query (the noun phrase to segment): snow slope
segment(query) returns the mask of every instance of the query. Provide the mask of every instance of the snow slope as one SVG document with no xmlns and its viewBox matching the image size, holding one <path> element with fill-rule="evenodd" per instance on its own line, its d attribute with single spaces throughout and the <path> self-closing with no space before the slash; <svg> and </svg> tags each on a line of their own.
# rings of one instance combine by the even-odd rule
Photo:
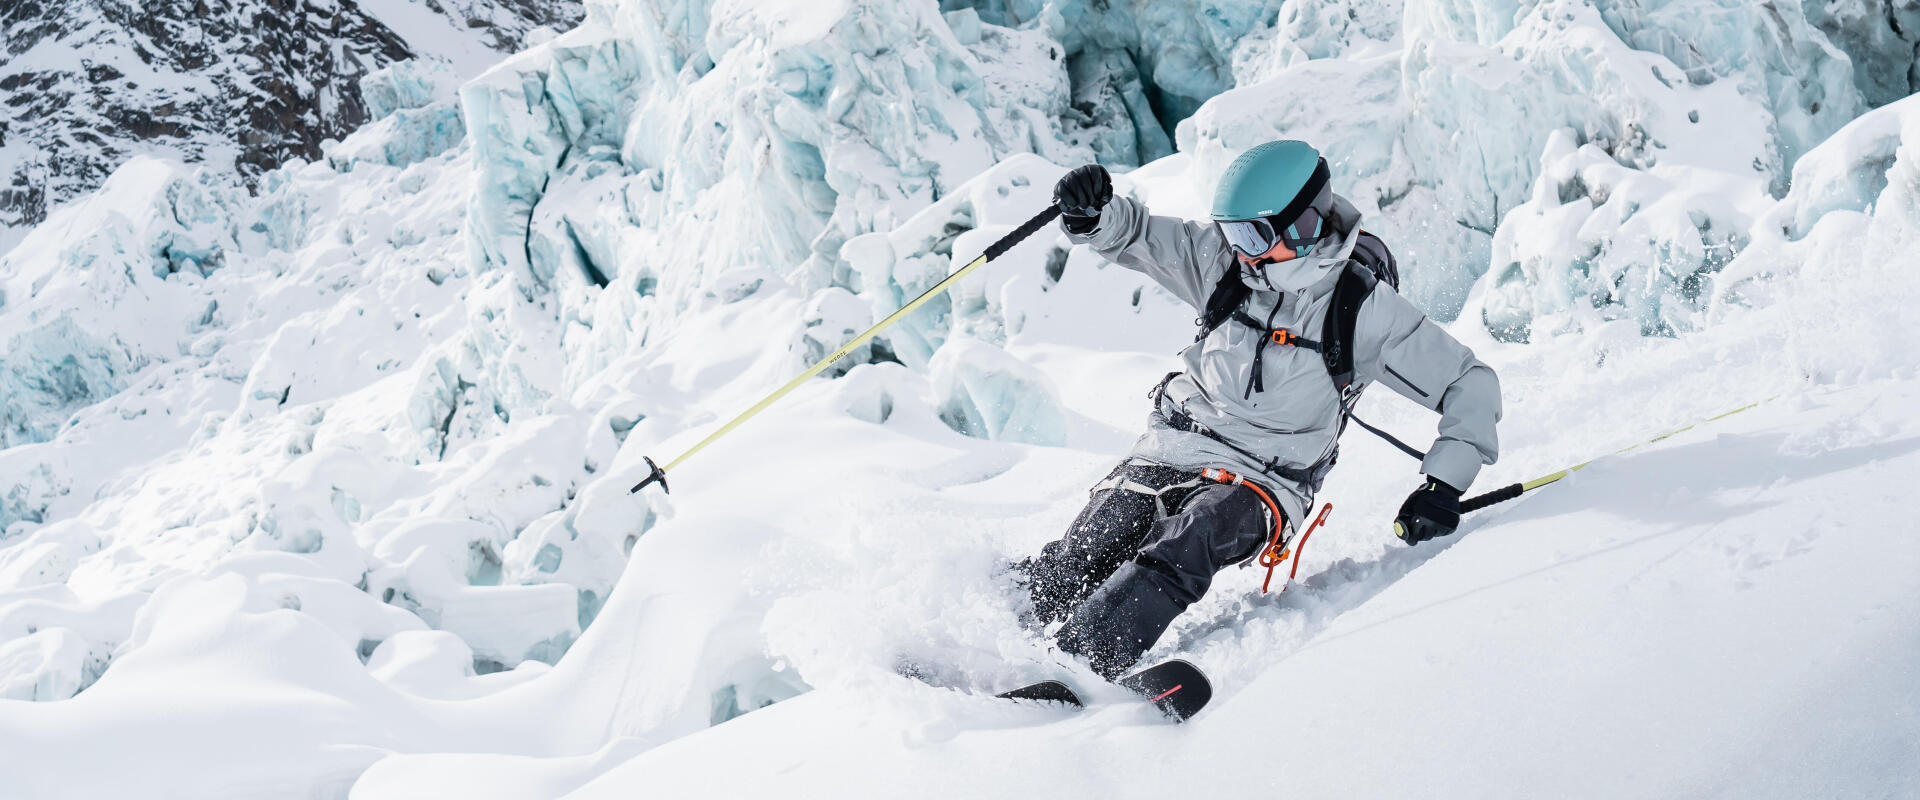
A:
<svg viewBox="0 0 1920 800">
<path fill-rule="evenodd" d="M 1429 551 L 1393 550 L 1374 560 L 1343 561 L 1281 596 L 1250 599 L 1234 615 L 1181 631 L 1185 652 L 1215 676 L 1215 704 L 1186 727 L 1173 727 L 1137 702 L 1115 701 L 1078 714 L 899 682 L 828 688 L 648 751 L 566 795 L 571 798 L 665 796 L 902 796 L 934 791 L 950 797 L 1330 796 L 1797 797 L 1908 796 L 1920 790 L 1912 755 L 1920 745 L 1920 629 L 1914 628 L 1920 549 L 1892 530 L 1920 468 L 1920 383 L 1901 382 L 1802 395 L 1600 464 L 1573 482 L 1470 522 L 1463 533 Z M 368 773 L 355 797 L 402 796 L 382 792 L 433 761 L 397 759 Z M 1330 537 L 1367 537 L 1343 524 Z M 752 768 L 716 769 L 746 758 Z"/>
<path fill-rule="evenodd" d="M 603 0 L 581 25 L 467 79 L 416 61 L 372 73 L 358 88 L 374 119 L 315 159 L 265 173 L 254 196 L 169 159 L 137 159 L 0 257 L 0 478 L 0 797 L 675 794 L 899 792 L 1122 794 L 1197 773 L 1200 788 L 1351 794 L 1903 794 L 1915 791 L 1915 744 L 1914 544 L 1890 533 L 1914 470 L 1913 248 L 1920 235 L 1920 105 L 1905 99 L 1870 111 L 1852 53 L 1908 46 L 1871 30 L 1873 15 L 1701 2 L 1661 14 L 1612 3 L 1289 3 L 1245 20 L 1203 3 L 649 3 Z M 1199 216 L 1217 173 L 1246 145 L 1291 134 L 1324 144 L 1342 185 L 1400 256 L 1412 295 L 1502 373 L 1504 455 L 1478 489 L 1528 478 L 1761 399 L 1761 406 L 1611 460 L 1471 523 L 1461 536 L 1409 551 L 1385 530 L 1416 474 L 1401 454 L 1356 434 L 1323 498 L 1337 506 L 1288 593 L 1260 596 L 1256 570 L 1229 572 L 1154 653 L 1194 657 L 1216 678 L 1218 707 L 1179 729 L 1119 702 L 1074 717 L 973 696 L 1061 670 L 1042 642 L 1022 632 L 1004 566 L 1056 536 L 1142 426 L 1150 388 L 1190 336 L 1192 312 L 1143 279 L 1042 232 L 679 469 L 673 495 L 628 495 L 648 455 L 664 461 L 1032 215 L 1066 165 L 1141 152 L 1185 100 L 1204 101 L 1169 137 L 1180 149 L 1117 178 L 1161 213 Z M 1362 413 L 1417 442 L 1433 418 L 1379 391 Z M 1350 114 L 1315 113 L 1327 85 L 1354 87 Z M 1217 766 L 1159 772 L 1164 754 Z"/>
</svg>

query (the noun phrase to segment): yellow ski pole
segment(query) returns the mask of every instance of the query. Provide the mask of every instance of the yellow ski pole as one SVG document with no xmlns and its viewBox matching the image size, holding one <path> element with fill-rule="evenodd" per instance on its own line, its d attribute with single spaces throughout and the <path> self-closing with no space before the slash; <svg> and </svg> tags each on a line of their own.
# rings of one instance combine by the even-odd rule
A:
<svg viewBox="0 0 1920 800">
<path fill-rule="evenodd" d="M 901 307 L 735 417 L 662 467 L 648 457 L 643 457 L 650 470 L 649 474 L 631 489 L 629 493 L 635 493 L 657 481 L 665 491 L 669 491 L 665 473 L 676 468 L 694 454 L 733 430 L 786 395 L 840 360 L 882 331 L 935 297 L 942 294 L 971 272 L 1003 254 L 1060 215 L 1059 208 L 1050 206 L 992 244 L 981 255 Z"/>
<path fill-rule="evenodd" d="M 1559 481 L 1597 461 L 1595 458 L 1523 483 L 1511 484 L 1462 501 L 1459 509 L 1463 514 L 1513 499 L 1524 493 Z M 1751 409 L 1774 398 L 1768 398 L 1664 433 L 1645 441 L 1615 451 L 1607 455 L 1616 455 L 1650 445 L 1708 423 Z"/>
</svg>

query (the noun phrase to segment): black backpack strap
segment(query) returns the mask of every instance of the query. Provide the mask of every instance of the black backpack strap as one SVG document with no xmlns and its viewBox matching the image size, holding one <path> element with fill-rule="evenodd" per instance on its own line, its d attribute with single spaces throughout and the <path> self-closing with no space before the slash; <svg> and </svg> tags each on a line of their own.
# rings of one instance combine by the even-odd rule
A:
<svg viewBox="0 0 1920 800">
<path fill-rule="evenodd" d="M 1357 261 L 1350 261 L 1335 285 L 1323 325 L 1321 352 L 1327 368 L 1337 390 L 1344 394 L 1353 381 L 1354 375 L 1353 355 L 1355 330 L 1360 309 L 1378 281 L 1372 269 Z"/>
<path fill-rule="evenodd" d="M 1230 265 L 1213 288 L 1206 301 L 1201 317 L 1196 320 L 1199 329 L 1194 341 L 1198 342 L 1203 340 L 1238 311 L 1253 291 L 1240 278 L 1238 269 Z"/>
<path fill-rule="evenodd" d="M 1330 375 L 1342 398 L 1343 416 L 1342 427 L 1348 418 L 1414 459 L 1424 459 L 1426 454 L 1352 414 L 1358 399 L 1358 391 L 1350 391 L 1354 377 L 1353 352 L 1359 310 L 1378 282 L 1384 281 L 1397 290 L 1398 284 L 1397 264 L 1383 242 L 1369 233 L 1360 231 L 1346 272 L 1338 279 L 1324 324 L 1322 353 Z"/>
<path fill-rule="evenodd" d="M 1359 309 L 1378 281 L 1384 280 L 1391 286 L 1398 287 L 1397 263 L 1383 241 L 1362 229 L 1355 233 L 1355 243 L 1347 265 L 1336 285 L 1319 342 L 1278 331 L 1246 314 L 1241 307 L 1253 291 L 1241 280 L 1238 269 L 1229 266 L 1211 291 L 1200 318 L 1196 322 L 1199 328 L 1194 341 L 1202 341 L 1222 324 L 1233 319 L 1268 334 L 1258 342 L 1246 395 L 1263 390 L 1261 368 L 1263 349 L 1269 341 L 1303 347 L 1320 352 L 1337 389 L 1344 395 L 1353 381 L 1352 342 Z"/>
<path fill-rule="evenodd" d="M 1364 265 L 1377 279 L 1386 281 L 1388 285 L 1398 290 L 1399 286 L 1399 277 L 1396 260 L 1382 240 L 1370 233 L 1362 230 L 1357 232 L 1356 244 L 1349 258 Z"/>
</svg>

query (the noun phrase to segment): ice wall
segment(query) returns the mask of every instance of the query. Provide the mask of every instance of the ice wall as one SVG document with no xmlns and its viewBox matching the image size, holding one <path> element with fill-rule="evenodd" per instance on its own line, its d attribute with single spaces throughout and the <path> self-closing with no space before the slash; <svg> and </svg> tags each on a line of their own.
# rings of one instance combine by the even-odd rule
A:
<svg viewBox="0 0 1920 800">
<path fill-rule="evenodd" d="M 1064 143 L 1059 120 L 1071 102 L 1062 49 L 1043 33 L 976 23 L 954 27 L 930 6 L 860 3 L 832 5 L 724 3 L 669 5 L 606 2 L 593 7 L 587 25 L 503 63 L 461 91 L 479 170 L 468 219 L 476 270 L 510 273 L 515 291 L 498 293 L 502 306 L 477 319 L 480 375 L 461 374 L 516 409 L 539 409 L 651 337 L 666 335 L 680 316 L 722 297 L 731 302 L 765 282 L 735 280 L 758 269 L 785 276 L 810 293 L 830 288 L 841 243 L 869 231 L 890 228 L 1010 154 L 1036 150 L 1061 163 L 1091 160 L 1092 150 Z M 513 355 L 555 340 L 568 355 L 564 364 L 517 363 Z M 835 348 L 815 331 L 800 353 Z M 692 37 L 687 26 L 705 21 L 707 34 Z"/>
<path fill-rule="evenodd" d="M 1868 104 L 1878 106 L 1896 101 L 1920 89 L 1920 6 L 1900 0 L 1804 0 L 1802 7 L 1808 19 L 1854 62 L 1854 81 Z"/>
<path fill-rule="evenodd" d="M 1072 85 L 1073 110 L 1065 132 L 1070 141 L 1088 143 L 1102 162 L 1127 168 L 1171 154 L 1173 128 L 1212 97 L 1234 86 L 1235 47 L 1244 39 L 1273 25 L 1278 15 L 1312 29 L 1320 18 L 1303 3 L 1294 1 L 1283 13 L 1281 0 L 1250 2 L 1124 0 L 1120 2 L 1041 2 L 1037 0 L 942 0 L 941 7 L 997 25 L 1043 30 L 1062 45 Z"/>
<path fill-rule="evenodd" d="M 349 171 L 354 164 L 364 162 L 400 167 L 423 161 L 460 145 L 465 137 L 464 121 L 453 95 L 458 82 L 450 66 L 438 61 L 411 60 L 399 62 L 370 73 L 359 82 L 360 91 L 371 121 L 351 138 L 352 146 L 334 145 L 326 149 L 327 162 L 338 171 Z"/>
<path fill-rule="evenodd" d="M 0 448 L 49 440 L 72 413 L 126 388 L 133 373 L 153 361 L 174 356 L 181 340 L 208 323 L 216 309 L 194 301 L 197 285 L 226 264 L 235 243 L 227 217 L 237 191 L 200 172 L 154 159 L 136 159 L 115 173 L 102 191 L 56 213 L 0 261 L 0 392 Z M 0 511 L 0 527 L 19 518 L 16 511 Z"/>
</svg>

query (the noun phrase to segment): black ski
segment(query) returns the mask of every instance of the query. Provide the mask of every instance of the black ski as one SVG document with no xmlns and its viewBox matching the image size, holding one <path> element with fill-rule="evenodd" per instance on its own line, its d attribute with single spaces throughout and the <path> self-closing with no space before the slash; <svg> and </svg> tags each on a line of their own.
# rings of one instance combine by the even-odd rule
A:
<svg viewBox="0 0 1920 800">
<path fill-rule="evenodd" d="M 1210 701 L 1212 693 L 1211 684 L 1202 672 L 1191 663 L 1181 659 L 1171 659 L 1118 679 L 1117 684 L 1134 692 L 1177 721 L 1184 721 L 1195 715 Z M 1083 703 L 1069 687 L 1060 681 L 1047 680 L 998 694 L 999 698 L 1061 703 L 1076 708 L 1083 707 Z"/>
<path fill-rule="evenodd" d="M 999 698 L 1019 700 L 1030 700 L 1062 703 L 1076 708 L 1083 707 L 1082 702 L 1074 692 L 1062 682 L 1054 680 L 1047 680 L 998 694 Z"/>
<path fill-rule="evenodd" d="M 1176 721 L 1183 722 L 1196 714 L 1210 701 L 1212 693 L 1210 682 L 1198 668 L 1185 660 L 1172 659 L 1121 678 L 1117 683 L 1139 694 Z"/>
</svg>

